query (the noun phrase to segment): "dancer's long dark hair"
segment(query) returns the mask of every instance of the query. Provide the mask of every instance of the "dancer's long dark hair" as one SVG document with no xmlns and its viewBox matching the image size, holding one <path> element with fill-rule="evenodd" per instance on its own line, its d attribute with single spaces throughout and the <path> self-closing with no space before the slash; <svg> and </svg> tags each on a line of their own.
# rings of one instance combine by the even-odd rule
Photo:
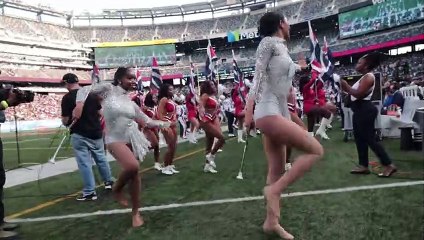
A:
<svg viewBox="0 0 424 240">
<path fill-rule="evenodd" d="M 263 37 L 271 36 L 275 34 L 278 30 L 281 21 L 285 22 L 285 18 L 282 14 L 275 12 L 270 12 L 266 13 L 260 18 L 259 22 L 258 33 Z"/>
<path fill-rule="evenodd" d="M 159 102 L 162 98 L 166 97 L 164 98 L 170 98 L 169 93 L 169 88 L 172 86 L 169 84 L 164 83 L 166 84 L 162 84 L 159 90 L 158 96 L 158 100 Z"/>
<path fill-rule="evenodd" d="M 129 68 L 125 67 L 119 67 L 116 71 L 114 75 L 113 83 L 112 83 L 113 85 L 118 86 L 119 84 L 121 79 L 125 76 L 126 76 Z"/>
</svg>

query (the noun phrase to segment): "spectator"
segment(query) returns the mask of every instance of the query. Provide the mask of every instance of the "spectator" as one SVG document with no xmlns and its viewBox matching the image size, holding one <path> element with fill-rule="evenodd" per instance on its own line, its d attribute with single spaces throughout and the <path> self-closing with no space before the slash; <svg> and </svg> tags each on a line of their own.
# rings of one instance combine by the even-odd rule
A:
<svg viewBox="0 0 424 240">
<path fill-rule="evenodd" d="M 84 187 L 81 195 L 75 199 L 79 201 L 97 200 L 97 196 L 95 190 L 95 181 L 92 169 L 92 161 L 91 157 L 93 157 L 95 161 L 104 182 L 105 189 L 112 190 L 113 181 L 112 178 L 109 164 L 106 159 L 104 147 L 103 136 L 100 119 L 100 113 L 101 107 L 98 96 L 91 94 L 86 99 L 81 117 L 75 122 L 73 122 L 72 113 L 76 105 L 76 99 L 79 88 L 77 75 L 70 73 L 63 75 L 63 79 L 69 92 L 62 98 L 62 121 L 65 126 L 69 126 L 71 133 L 71 140 L 79 170 L 82 176 Z"/>
</svg>

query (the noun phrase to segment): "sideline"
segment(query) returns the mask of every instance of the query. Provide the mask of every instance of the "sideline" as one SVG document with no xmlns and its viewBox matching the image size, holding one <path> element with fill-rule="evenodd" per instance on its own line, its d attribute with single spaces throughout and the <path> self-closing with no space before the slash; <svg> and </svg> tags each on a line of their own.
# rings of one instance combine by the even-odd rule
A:
<svg viewBox="0 0 424 240">
<path fill-rule="evenodd" d="M 424 181 L 409 181 L 407 182 L 400 182 L 387 184 L 369 185 L 361 186 L 330 189 L 312 191 L 296 192 L 283 194 L 280 196 L 284 198 L 291 197 L 295 197 L 319 195 L 338 193 L 345 193 L 349 192 L 371 190 L 389 188 L 407 187 L 409 186 L 424 185 Z M 255 196 L 251 197 L 234 198 L 206 201 L 201 201 L 182 203 L 177 203 L 164 205 L 144 207 L 139 209 L 141 211 L 154 211 L 190 207 L 234 203 L 253 201 L 263 200 L 264 196 Z M 69 219 L 90 217 L 95 216 L 119 214 L 130 213 L 132 209 L 113 209 L 115 210 L 99 211 L 88 213 L 81 213 L 65 215 L 32 218 L 16 219 L 9 219 L 8 221 L 15 223 L 42 222 L 47 221 Z"/>
</svg>

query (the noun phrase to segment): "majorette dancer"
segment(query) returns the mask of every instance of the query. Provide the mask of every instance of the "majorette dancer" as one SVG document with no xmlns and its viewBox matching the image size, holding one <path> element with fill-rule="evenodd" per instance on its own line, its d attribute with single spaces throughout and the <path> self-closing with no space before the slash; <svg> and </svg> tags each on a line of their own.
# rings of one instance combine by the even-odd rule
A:
<svg viewBox="0 0 424 240">
<path fill-rule="evenodd" d="M 292 79 L 296 71 L 307 66 L 305 60 L 299 60 L 299 64 L 295 64 L 290 57 L 285 41 L 289 39 L 289 31 L 290 27 L 286 18 L 277 13 L 267 12 L 260 20 L 259 33 L 264 37 L 257 48 L 254 85 L 250 90 L 246 106 L 245 127 L 249 130 L 253 118 L 264 136 L 264 147 L 268 162 L 268 168 L 267 185 L 264 189 L 264 193 L 267 204 L 267 216 L 262 229 L 268 233 L 277 234 L 284 239 L 295 239 L 292 235 L 284 230 L 279 223 L 281 192 L 291 184 L 304 175 L 323 154 L 323 149 L 319 142 L 300 127 L 289 119 L 290 115 L 287 104 L 287 100 L 292 83 Z M 287 145 L 305 152 L 305 154 L 299 155 L 294 162 L 290 171 L 281 176 L 283 169 L 283 162 L 282 149 Z M 256 101 L 256 107 L 253 113 L 253 106 Z"/>
<path fill-rule="evenodd" d="M 143 133 L 139 131 L 137 121 L 141 120 L 146 125 L 150 127 L 158 127 L 164 129 L 169 127 L 170 123 L 161 121 L 153 120 L 143 113 L 137 105 L 133 102 L 129 96 L 129 92 L 135 90 L 136 86 L 136 81 L 135 74 L 128 68 L 121 67 L 116 70 L 113 84 L 105 83 L 83 87 L 78 91 L 76 105 L 73 114 L 75 121 L 80 118 L 86 97 L 91 92 L 101 95 L 104 98 L 103 103 L 103 110 L 106 126 L 106 142 L 108 149 L 123 169 L 113 187 L 114 198 L 123 206 L 128 207 L 128 202 L 124 195 L 123 190 L 126 184 L 129 183 L 129 192 L 131 197 L 132 207 L 132 227 L 140 227 L 144 222 L 139 212 L 140 203 L 139 200 L 141 185 L 141 181 L 139 171 L 139 163 L 137 159 L 142 161 L 144 157 L 149 151 L 150 143 L 146 138 Z"/>
<path fill-rule="evenodd" d="M 206 81 L 202 84 L 201 91 L 201 95 L 199 103 L 199 109 L 200 127 L 205 131 L 206 137 L 206 160 L 204 168 L 204 172 L 217 173 L 216 168 L 215 158 L 216 154 L 220 148 L 224 145 L 225 141 L 224 136 L 222 132 L 218 115 L 220 107 L 217 99 L 216 98 L 217 90 L 216 86 L 213 81 Z M 216 143 L 214 145 L 214 139 L 217 139 Z"/>
<path fill-rule="evenodd" d="M 164 166 L 162 169 L 162 173 L 166 175 L 172 175 L 178 172 L 173 164 L 173 159 L 175 155 L 176 151 L 178 137 L 176 129 L 177 119 L 176 108 L 176 104 L 173 100 L 173 86 L 169 84 L 162 84 L 160 87 L 158 97 L 159 103 L 157 112 L 159 120 L 166 121 L 170 123 L 170 128 L 164 129 L 161 131 L 165 139 L 167 146 L 167 151 L 164 156 Z"/>
<path fill-rule="evenodd" d="M 162 171 L 162 166 L 159 161 L 160 156 L 159 143 L 159 128 L 155 127 L 151 127 L 145 126 L 144 125 L 143 132 L 148 140 L 150 141 L 151 145 L 151 149 L 153 149 L 154 157 L 155 165 L 154 163 L 154 168 L 159 171 Z M 143 112 L 152 119 L 157 119 L 157 104 L 155 100 L 153 94 L 149 93 L 145 95 L 144 102 L 142 109 Z"/>
</svg>

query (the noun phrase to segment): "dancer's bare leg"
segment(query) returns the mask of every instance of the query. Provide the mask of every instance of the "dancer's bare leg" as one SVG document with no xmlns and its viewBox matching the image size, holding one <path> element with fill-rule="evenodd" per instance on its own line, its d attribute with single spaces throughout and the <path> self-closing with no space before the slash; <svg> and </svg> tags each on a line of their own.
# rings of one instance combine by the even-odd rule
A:
<svg viewBox="0 0 424 240">
<path fill-rule="evenodd" d="M 257 120 L 256 125 L 263 133 L 266 137 L 268 142 L 272 142 L 274 146 L 278 146 L 278 144 L 291 146 L 303 151 L 305 154 L 298 156 L 290 171 L 285 174 L 272 184 L 264 188 L 264 194 L 267 201 L 267 218 L 263 227 L 265 232 L 274 232 L 284 239 L 293 239 L 293 236 L 284 230 L 279 224 L 280 212 L 280 195 L 285 188 L 299 178 L 304 175 L 304 173 L 312 167 L 313 163 L 323 156 L 323 148 L 316 139 L 311 136 L 295 123 L 281 116 L 276 115 L 274 116 L 267 116 Z M 283 159 L 274 159 L 273 156 L 282 156 L 282 152 L 281 148 L 268 146 L 264 149 L 268 150 L 267 156 L 273 157 L 267 161 L 274 165 L 273 161 L 279 161 L 275 165 L 282 163 Z"/>
<path fill-rule="evenodd" d="M 117 181 L 116 181 L 113 189 L 114 197 L 121 205 L 128 206 L 128 202 L 125 198 L 123 194 L 123 187 L 129 182 L 129 192 L 131 197 L 132 207 L 132 223 L 133 227 L 139 227 L 144 223 L 142 218 L 138 210 L 140 206 L 139 198 L 141 185 L 141 180 L 139 174 L 139 163 L 135 157 L 133 153 L 125 143 L 113 143 L 108 145 L 108 148 L 121 167 L 122 171 L 119 176 Z"/>
</svg>

